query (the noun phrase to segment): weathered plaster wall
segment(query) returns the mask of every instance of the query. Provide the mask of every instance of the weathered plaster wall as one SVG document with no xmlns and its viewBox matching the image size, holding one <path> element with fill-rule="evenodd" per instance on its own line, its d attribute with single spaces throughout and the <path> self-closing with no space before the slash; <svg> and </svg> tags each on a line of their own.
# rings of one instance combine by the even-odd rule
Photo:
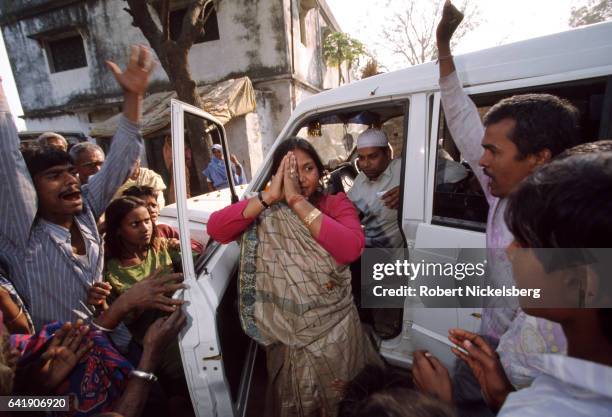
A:
<svg viewBox="0 0 612 417">
<path fill-rule="evenodd" d="M 286 74 L 289 70 L 289 63 L 284 32 L 282 0 L 225 0 L 219 3 L 218 18 L 220 40 L 202 43 L 194 45 L 190 52 L 190 64 L 194 78 L 201 82 L 213 82 L 227 77 L 231 75 L 248 75 L 252 78 L 259 78 Z"/>
<path fill-rule="evenodd" d="M 135 43 L 147 43 L 139 30 L 131 25 L 131 17 L 122 9 L 127 6 L 123 1 L 111 0 L 91 0 L 84 2 L 76 2 L 61 8 L 5 25 L 2 30 L 25 113 L 91 107 L 119 100 L 121 92 L 109 71 L 105 68 L 104 61 L 111 59 L 124 66 L 129 45 Z M 214 82 L 234 76 L 249 75 L 252 79 L 280 75 L 289 71 L 288 51 L 284 30 L 282 0 L 223 0 L 217 13 L 221 40 L 194 45 L 190 53 L 191 68 L 195 81 L 205 83 Z M 89 67 L 51 74 L 43 46 L 39 42 L 28 37 L 42 32 L 76 25 L 86 28 L 85 49 Z M 162 68 L 158 65 L 152 79 L 152 88 L 167 89 L 167 78 Z"/>
<path fill-rule="evenodd" d="M 61 115 L 49 118 L 30 118 L 26 119 L 27 129 L 33 131 L 47 131 L 51 130 L 60 131 L 75 131 L 87 134 L 89 133 L 89 123 L 87 113 L 77 113 L 72 115 Z"/>
</svg>

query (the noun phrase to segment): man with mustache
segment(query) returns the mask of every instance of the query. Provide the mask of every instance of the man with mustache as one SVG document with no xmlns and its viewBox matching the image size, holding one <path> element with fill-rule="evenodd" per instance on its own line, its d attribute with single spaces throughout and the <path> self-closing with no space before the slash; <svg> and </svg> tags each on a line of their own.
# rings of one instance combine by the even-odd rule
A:
<svg viewBox="0 0 612 417">
<path fill-rule="evenodd" d="M 535 170 L 566 149 L 581 143 L 578 121 L 578 111 L 569 102 L 548 94 L 527 94 L 513 96 L 500 101 L 489 110 L 482 121 L 476 107 L 463 90 L 456 71 L 450 47 L 450 39 L 463 18 L 462 14 L 447 0 L 436 32 L 439 60 L 441 101 L 449 129 L 463 157 L 471 166 L 483 189 L 489 205 L 486 234 L 488 266 L 488 276 L 491 282 L 497 286 L 513 284 L 511 265 L 504 250 L 512 241 L 512 235 L 504 222 L 507 201 L 506 197 L 527 177 Z M 480 332 L 495 348 L 509 328 L 519 311 L 517 302 L 501 298 L 484 307 Z M 552 322 L 542 327 L 537 326 L 533 329 L 536 339 L 543 341 L 539 347 L 529 343 L 519 344 L 523 349 L 543 349 L 548 352 L 560 351 L 566 344 L 561 332 L 554 331 Z M 508 374 L 511 380 L 522 383 L 529 383 L 538 372 L 531 369 L 521 368 L 516 375 Z M 548 335 L 537 334 L 543 327 L 551 329 Z M 465 391 L 467 384 L 459 384 L 458 391 Z M 480 396 L 478 387 L 474 395 Z M 516 329 L 513 333 L 520 334 L 520 329 Z M 515 353 L 537 353 L 524 351 Z"/>
<path fill-rule="evenodd" d="M 45 147 L 21 155 L 18 150 L 19 140 L 3 91 L 0 84 L 0 175 L 3 179 L 0 186 L 0 257 L 8 267 L 15 287 L 30 309 L 35 327 L 54 320 L 69 321 L 74 319 L 73 309 L 80 309 L 80 304 L 86 300 L 88 288 L 102 277 L 103 257 L 102 240 L 96 228 L 96 222 L 119 187 L 126 179 L 142 148 L 139 126 L 142 98 L 146 90 L 152 65 L 150 52 L 143 46 L 133 46 L 126 70 L 122 72 L 115 63 L 107 61 L 107 65 L 124 91 L 123 113 L 108 158 L 98 174 L 89 178 L 88 184 L 81 187 L 70 155 L 62 150 Z"/>
<path fill-rule="evenodd" d="M 386 134 L 380 129 L 370 128 L 361 133 L 357 140 L 358 166 L 361 171 L 355 179 L 354 183 L 347 195 L 358 210 L 365 235 L 367 248 L 403 248 L 403 240 L 398 223 L 397 210 L 399 206 L 399 188 L 401 173 L 401 159 L 392 160 L 391 150 Z"/>
</svg>

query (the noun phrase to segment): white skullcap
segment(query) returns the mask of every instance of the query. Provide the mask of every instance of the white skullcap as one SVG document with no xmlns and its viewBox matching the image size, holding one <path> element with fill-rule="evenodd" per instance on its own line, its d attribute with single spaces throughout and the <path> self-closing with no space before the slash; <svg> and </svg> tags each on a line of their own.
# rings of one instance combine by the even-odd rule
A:
<svg viewBox="0 0 612 417">
<path fill-rule="evenodd" d="M 387 136 L 382 130 L 378 129 L 370 128 L 360 134 L 357 140 L 357 149 L 372 147 L 388 147 L 389 143 Z"/>
<path fill-rule="evenodd" d="M 213 144 L 211 148 L 211 150 L 215 150 L 222 151 L 222 146 L 219 144 Z"/>
</svg>

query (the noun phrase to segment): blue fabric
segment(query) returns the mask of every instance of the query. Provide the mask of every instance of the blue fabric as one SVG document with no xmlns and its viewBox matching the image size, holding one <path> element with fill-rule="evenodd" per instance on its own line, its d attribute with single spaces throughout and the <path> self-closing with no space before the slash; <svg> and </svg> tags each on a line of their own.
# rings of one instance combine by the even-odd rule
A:
<svg viewBox="0 0 612 417">
<path fill-rule="evenodd" d="M 205 176 L 212 182 L 213 186 L 217 189 L 228 188 L 229 184 L 226 172 L 225 167 L 224 161 L 215 157 L 213 157 L 207 167 L 202 173 Z M 237 185 L 245 184 L 246 180 L 244 176 L 244 169 L 241 168 L 242 176 L 238 176 L 234 164 L 232 164 L 232 172 L 234 176 L 234 183 Z"/>
</svg>

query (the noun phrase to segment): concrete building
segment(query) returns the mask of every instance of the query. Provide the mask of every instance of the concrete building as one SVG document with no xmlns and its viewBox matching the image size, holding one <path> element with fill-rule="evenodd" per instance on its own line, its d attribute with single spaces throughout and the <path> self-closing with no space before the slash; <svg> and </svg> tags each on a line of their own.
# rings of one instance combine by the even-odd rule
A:
<svg viewBox="0 0 612 417">
<path fill-rule="evenodd" d="M 232 149 L 244 163 L 249 179 L 298 102 L 303 98 L 334 86 L 338 78 L 337 70 L 326 66 L 322 56 L 322 42 L 327 31 L 340 31 L 339 27 L 324 0 L 221 0 L 207 23 L 206 32 L 191 49 L 189 57 L 193 79 L 201 86 L 247 75 L 251 79 L 256 93 L 256 111 L 231 120 L 226 126 Z M 24 1 L 0 0 L 0 24 L 29 130 L 77 130 L 88 133 L 93 123 L 103 121 L 120 111 L 121 91 L 104 64 L 109 58 L 124 66 L 129 44 L 147 42 L 126 11 L 127 2 L 116 0 L 35 0 Z M 171 37 L 177 31 L 189 0 L 173 0 L 171 4 Z M 166 91 L 171 89 L 164 71 L 159 65 L 153 75 L 151 91 Z"/>
</svg>

